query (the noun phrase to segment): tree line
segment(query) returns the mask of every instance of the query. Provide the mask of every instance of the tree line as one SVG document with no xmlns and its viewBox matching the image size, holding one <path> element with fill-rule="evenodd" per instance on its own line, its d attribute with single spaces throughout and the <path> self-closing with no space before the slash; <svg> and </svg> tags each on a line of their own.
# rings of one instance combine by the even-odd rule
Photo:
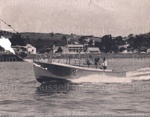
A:
<svg viewBox="0 0 150 117">
<path fill-rule="evenodd" d="M 88 43 L 88 46 L 93 47 L 91 46 L 97 47 L 102 51 L 100 52 L 109 53 L 113 53 L 111 52 L 116 53 L 121 52 L 127 49 L 128 51 L 132 51 L 132 53 L 135 49 L 138 53 L 139 52 L 142 50 L 146 51 L 146 50 L 150 48 L 150 33 L 145 34 L 135 35 L 131 34 L 126 37 L 119 36 L 115 37 L 112 37 L 112 35 L 106 35 L 102 37 L 98 38 L 100 39 L 99 41 L 95 41 L 95 43 L 93 46 L 92 44 L 94 40 L 92 40 L 92 37 Z M 79 41 L 81 44 L 85 44 L 88 37 L 84 36 L 79 39 Z M 128 45 L 126 49 L 123 45 Z M 122 47 L 118 47 L 120 46 L 122 45 L 123 46 Z"/>
<path fill-rule="evenodd" d="M 68 37 L 64 35 L 59 39 L 55 40 L 54 38 L 53 40 L 47 39 L 42 39 L 40 38 L 36 39 L 32 39 L 28 36 L 24 37 L 23 38 L 21 34 L 17 33 L 18 34 L 12 34 L 10 41 L 12 42 L 12 46 L 18 45 L 25 46 L 26 44 L 30 44 L 36 47 L 38 49 L 36 50 L 41 50 L 45 48 L 51 48 L 54 46 L 52 45 L 60 46 L 64 46 L 68 43 L 72 43 L 72 44 L 76 42 L 79 44 L 83 44 L 88 46 L 91 47 L 97 47 L 102 51 L 100 52 L 109 53 L 116 53 L 121 52 L 126 49 L 124 47 L 120 48 L 118 47 L 121 45 L 128 45 L 127 49 L 132 51 L 136 50 L 138 51 L 150 48 L 150 33 L 144 34 L 135 35 L 131 34 L 126 37 L 119 36 L 115 37 L 114 37 L 111 35 L 105 35 L 102 37 L 97 38 L 100 40 L 94 40 L 94 37 L 92 36 L 81 36 L 77 39 L 78 38 L 73 38 L 69 40 L 68 41 Z M 56 34 L 52 33 L 51 34 L 50 36 L 52 37 Z"/>
</svg>

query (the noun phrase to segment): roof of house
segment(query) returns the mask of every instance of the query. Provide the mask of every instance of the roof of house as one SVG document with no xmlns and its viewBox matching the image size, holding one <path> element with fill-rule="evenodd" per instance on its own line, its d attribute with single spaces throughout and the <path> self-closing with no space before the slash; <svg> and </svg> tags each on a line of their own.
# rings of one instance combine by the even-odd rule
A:
<svg viewBox="0 0 150 117">
<path fill-rule="evenodd" d="M 101 50 L 97 47 L 88 47 L 88 51 L 99 51 Z"/>
<path fill-rule="evenodd" d="M 78 45 L 68 45 L 68 47 L 84 47 L 84 45 L 76 44 Z"/>
<path fill-rule="evenodd" d="M 37 49 L 35 47 L 30 44 L 28 44 L 27 43 L 26 48 L 30 48 L 31 47 Z"/>
<path fill-rule="evenodd" d="M 117 47 L 122 48 L 122 47 L 126 48 L 130 45 L 128 44 L 124 45 L 120 45 Z"/>
<path fill-rule="evenodd" d="M 68 47 L 64 46 L 55 46 L 54 49 L 54 50 L 58 50 L 59 47 L 61 47 L 62 50 L 64 50 Z"/>
</svg>

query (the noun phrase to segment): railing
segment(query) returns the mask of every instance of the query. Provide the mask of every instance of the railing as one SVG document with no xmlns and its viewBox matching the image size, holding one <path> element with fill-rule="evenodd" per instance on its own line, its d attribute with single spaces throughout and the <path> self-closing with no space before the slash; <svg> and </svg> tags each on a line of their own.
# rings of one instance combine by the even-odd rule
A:
<svg viewBox="0 0 150 117">
<path fill-rule="evenodd" d="M 79 56 L 81 55 L 72 56 L 59 54 L 55 54 L 55 55 L 50 54 L 48 55 L 39 55 L 36 60 L 43 62 L 50 63 L 55 62 L 59 63 L 72 65 L 77 66 L 84 67 L 95 68 L 97 69 L 99 65 L 95 65 L 95 64 L 94 60 L 90 60 L 93 62 L 89 64 L 88 63 L 88 58 L 84 57 Z"/>
</svg>

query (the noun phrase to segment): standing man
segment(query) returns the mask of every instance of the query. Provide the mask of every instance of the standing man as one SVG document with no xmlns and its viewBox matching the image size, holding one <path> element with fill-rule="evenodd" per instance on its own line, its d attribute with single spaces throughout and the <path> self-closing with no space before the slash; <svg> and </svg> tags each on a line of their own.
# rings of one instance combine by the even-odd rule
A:
<svg viewBox="0 0 150 117">
<path fill-rule="evenodd" d="M 105 57 L 103 59 L 103 63 L 102 61 L 101 66 L 100 68 L 105 70 L 106 68 L 107 70 L 107 61 Z"/>
</svg>

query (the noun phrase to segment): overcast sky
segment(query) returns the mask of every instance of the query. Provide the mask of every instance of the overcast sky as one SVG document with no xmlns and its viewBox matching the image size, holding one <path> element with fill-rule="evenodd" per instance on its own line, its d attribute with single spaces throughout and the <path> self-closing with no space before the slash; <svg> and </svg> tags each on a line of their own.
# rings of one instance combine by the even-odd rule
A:
<svg viewBox="0 0 150 117">
<path fill-rule="evenodd" d="M 13 28 L 20 32 L 48 32 L 61 33 L 72 34 L 70 33 L 85 35 L 89 35 L 102 36 L 106 34 L 111 34 L 115 36 L 119 35 L 126 36 L 130 34 L 130 33 L 137 34 L 143 33 L 150 32 L 150 0 L 0 0 L 0 19 L 2 19 L 8 23 L 12 25 Z M 1 23 L 1 29 L 10 29 L 7 27 Z"/>
</svg>

